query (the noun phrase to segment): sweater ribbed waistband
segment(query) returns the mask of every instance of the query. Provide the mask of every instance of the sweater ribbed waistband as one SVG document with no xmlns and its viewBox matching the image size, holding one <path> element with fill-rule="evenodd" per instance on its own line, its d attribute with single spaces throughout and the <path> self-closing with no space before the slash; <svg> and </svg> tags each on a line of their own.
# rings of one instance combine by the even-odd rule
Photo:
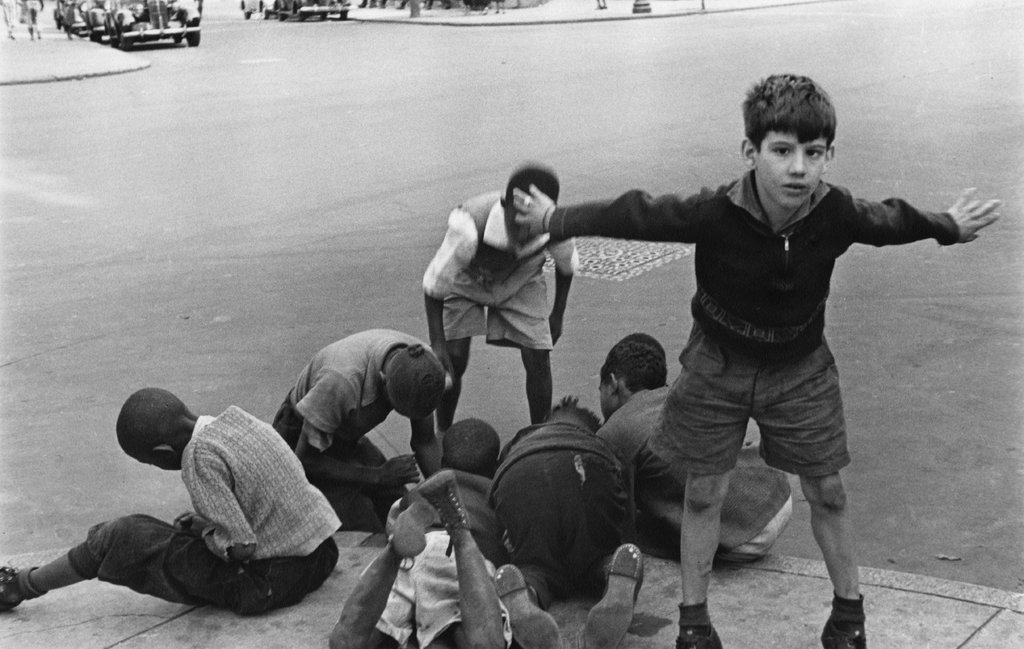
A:
<svg viewBox="0 0 1024 649">
<path fill-rule="evenodd" d="M 785 327 L 772 327 L 756 325 L 738 316 L 729 312 L 723 307 L 698 284 L 696 291 L 696 301 L 708 318 L 737 335 L 752 342 L 781 344 L 793 341 L 811 325 L 824 309 L 827 301 L 827 293 L 814 309 L 806 321 L 798 325 Z"/>
</svg>

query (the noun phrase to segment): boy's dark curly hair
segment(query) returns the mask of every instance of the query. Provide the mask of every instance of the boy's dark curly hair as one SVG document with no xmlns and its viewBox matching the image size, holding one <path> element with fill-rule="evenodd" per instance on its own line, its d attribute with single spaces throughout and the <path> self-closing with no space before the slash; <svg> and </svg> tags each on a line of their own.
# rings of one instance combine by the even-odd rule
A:
<svg viewBox="0 0 1024 649">
<path fill-rule="evenodd" d="M 608 382 L 612 373 L 625 380 L 626 387 L 633 392 L 648 389 L 655 389 L 666 385 L 667 377 L 667 366 L 664 348 L 655 338 L 647 334 L 637 332 L 626 336 L 611 348 L 600 371 L 600 379 L 602 383 Z"/>
<path fill-rule="evenodd" d="M 572 396 L 564 396 L 552 409 L 551 417 L 549 419 L 553 418 L 558 414 L 563 414 L 574 418 L 587 430 L 592 433 L 595 433 L 601 425 L 601 419 L 596 413 L 589 409 L 578 404 L 578 397 Z"/>
<path fill-rule="evenodd" d="M 808 142 L 823 136 L 830 146 L 835 137 L 837 121 L 834 107 L 827 93 L 809 77 L 790 74 L 776 74 L 759 81 L 750 88 L 742 105 L 746 137 L 759 149 L 764 138 L 771 131 L 794 134 L 800 142 Z"/>
</svg>

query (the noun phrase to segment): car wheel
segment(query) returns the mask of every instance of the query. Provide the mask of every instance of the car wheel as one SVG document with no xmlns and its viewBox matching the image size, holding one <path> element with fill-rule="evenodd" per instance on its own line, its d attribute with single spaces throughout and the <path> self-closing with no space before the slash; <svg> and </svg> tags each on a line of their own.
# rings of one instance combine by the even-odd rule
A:
<svg viewBox="0 0 1024 649">
<path fill-rule="evenodd" d="M 249 20 L 251 18 L 252 12 L 252 11 L 247 10 L 244 12 L 244 16 L 245 20 Z"/>
<path fill-rule="evenodd" d="M 135 43 L 135 39 L 122 36 L 120 40 L 119 46 L 121 50 L 127 52 L 131 51 L 134 47 Z"/>
<path fill-rule="evenodd" d="M 197 47 L 200 43 L 201 32 L 190 32 L 185 35 L 186 42 L 188 47 Z"/>
</svg>

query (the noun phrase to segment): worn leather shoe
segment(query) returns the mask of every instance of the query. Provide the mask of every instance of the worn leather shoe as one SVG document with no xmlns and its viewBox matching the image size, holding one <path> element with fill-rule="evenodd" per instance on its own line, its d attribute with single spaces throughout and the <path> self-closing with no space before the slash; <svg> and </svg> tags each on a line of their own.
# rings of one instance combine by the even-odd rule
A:
<svg viewBox="0 0 1024 649">
<path fill-rule="evenodd" d="M 530 591 L 520 570 L 512 564 L 507 564 L 498 569 L 495 575 L 495 584 L 498 595 L 508 611 L 513 638 L 523 649 L 560 649 L 562 645 L 559 628 L 553 617 L 537 605 L 530 596 Z"/>
<path fill-rule="evenodd" d="M 643 556 L 638 547 L 632 543 L 619 546 L 612 557 L 605 591 L 601 599 L 590 611 L 584 628 L 583 641 L 583 649 L 615 649 L 619 647 L 627 632 L 633 618 L 635 603 L 642 583 L 644 571 Z"/>
<path fill-rule="evenodd" d="M 709 625 L 707 631 L 703 631 L 704 627 L 686 627 L 682 629 L 680 634 L 677 638 L 676 645 L 676 649 L 722 649 L 722 644 L 714 627 Z"/>
<path fill-rule="evenodd" d="M 824 649 L 867 649 L 866 637 L 863 625 L 858 625 L 849 630 L 843 630 L 838 628 L 830 617 L 826 624 L 822 632 L 821 641 Z"/>
</svg>

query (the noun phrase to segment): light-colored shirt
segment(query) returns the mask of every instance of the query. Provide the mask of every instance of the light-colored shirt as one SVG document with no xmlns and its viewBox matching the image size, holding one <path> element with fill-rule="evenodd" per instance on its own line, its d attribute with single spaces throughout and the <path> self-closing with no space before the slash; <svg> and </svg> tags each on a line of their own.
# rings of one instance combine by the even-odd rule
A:
<svg viewBox="0 0 1024 649">
<path fill-rule="evenodd" d="M 388 329 L 371 329 L 351 335 L 318 351 L 300 374 L 292 393 L 293 404 L 308 425 L 303 427 L 303 435 L 309 445 L 321 451 L 327 450 L 335 441 L 353 443 L 384 421 L 392 410 L 381 376 L 385 359 L 391 350 L 417 344 L 430 347 L 411 335 Z"/>
<path fill-rule="evenodd" d="M 500 195 L 496 194 L 494 201 L 487 214 L 482 236 L 471 213 L 461 205 L 449 214 L 447 230 L 443 241 L 424 274 L 423 287 L 426 294 L 432 297 L 443 299 L 456 274 L 470 265 L 477 253 L 480 241 L 498 250 L 511 253 L 518 259 L 526 259 L 544 248 L 552 259 L 558 272 L 564 275 L 573 275 L 579 266 L 579 257 L 573 238 L 551 244 L 550 236 L 546 233 L 517 246 L 511 241 L 505 224 L 504 209 L 500 201 Z"/>
<path fill-rule="evenodd" d="M 255 544 L 254 559 L 291 556 L 307 556 L 342 525 L 323 494 L 309 483 L 299 460 L 273 427 L 233 405 L 218 417 L 200 417 L 182 456 L 182 478 L 196 512 L 212 524 L 204 533 L 208 547 L 222 558 L 227 560 L 227 549 L 234 545 Z"/>
</svg>

